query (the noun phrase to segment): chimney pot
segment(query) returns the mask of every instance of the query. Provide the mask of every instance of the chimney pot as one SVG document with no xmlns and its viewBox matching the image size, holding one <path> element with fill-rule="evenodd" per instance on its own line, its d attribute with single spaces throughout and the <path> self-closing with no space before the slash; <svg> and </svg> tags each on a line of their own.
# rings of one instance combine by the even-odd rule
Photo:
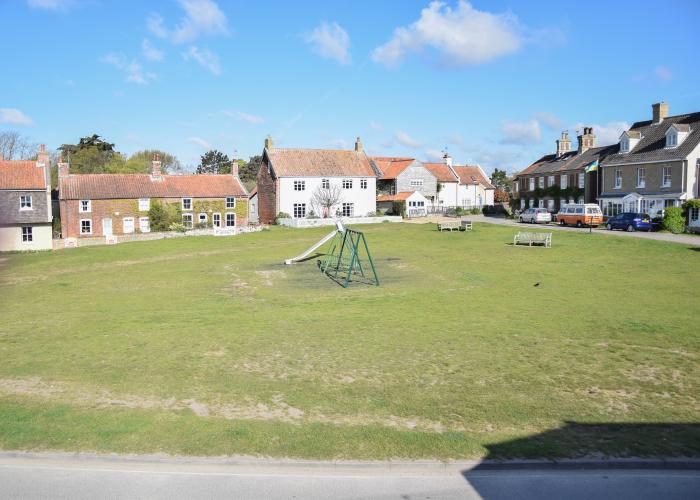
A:
<svg viewBox="0 0 700 500">
<path fill-rule="evenodd" d="M 668 104 L 663 101 L 652 104 L 653 118 L 653 124 L 661 123 L 668 115 L 669 108 Z"/>
<path fill-rule="evenodd" d="M 452 167 L 453 163 L 452 161 L 452 157 L 447 153 L 445 153 L 443 157 L 445 165 L 449 166 L 447 167 Z"/>
<path fill-rule="evenodd" d="M 358 152 L 362 152 L 363 150 L 363 146 L 360 138 L 359 135 L 356 139 L 355 144 L 355 151 Z"/>
</svg>

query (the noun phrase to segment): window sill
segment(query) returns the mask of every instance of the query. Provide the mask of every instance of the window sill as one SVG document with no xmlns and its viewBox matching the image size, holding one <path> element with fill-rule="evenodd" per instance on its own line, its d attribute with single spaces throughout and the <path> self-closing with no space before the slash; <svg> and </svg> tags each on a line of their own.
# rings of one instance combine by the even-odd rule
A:
<svg viewBox="0 0 700 500">
<path fill-rule="evenodd" d="M 33 211 L 33 208 L 29 208 L 25 207 L 24 208 L 20 208 L 19 211 Z"/>
</svg>

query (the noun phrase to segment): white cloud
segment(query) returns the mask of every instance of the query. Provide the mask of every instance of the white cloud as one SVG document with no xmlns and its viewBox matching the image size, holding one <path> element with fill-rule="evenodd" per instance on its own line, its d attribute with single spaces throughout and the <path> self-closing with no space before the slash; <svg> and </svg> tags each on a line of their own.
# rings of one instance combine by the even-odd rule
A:
<svg viewBox="0 0 700 500">
<path fill-rule="evenodd" d="M 597 124 L 592 124 L 577 123 L 571 128 L 574 130 L 581 130 L 584 126 L 588 127 L 589 126 L 593 128 L 593 132 L 596 137 L 596 146 L 602 146 L 617 143 L 622 132 L 630 128 L 630 124 L 621 120 L 620 122 L 609 122 L 605 125 Z"/>
<path fill-rule="evenodd" d="M 395 135 L 397 141 L 401 144 L 407 147 L 418 148 L 423 146 L 422 142 L 412 137 L 405 132 L 400 130 L 396 130 Z"/>
<path fill-rule="evenodd" d="M 123 53 L 110 53 L 100 58 L 102 62 L 110 65 L 121 71 L 125 74 L 125 80 L 128 82 L 140 85 L 147 85 L 156 78 L 156 74 L 149 72 L 145 72 L 140 64 L 134 60 L 129 61 Z"/>
<path fill-rule="evenodd" d="M 223 111 L 222 113 L 226 116 L 233 118 L 237 118 L 252 124 L 262 124 L 265 120 L 260 116 L 246 113 L 239 111 Z"/>
<path fill-rule="evenodd" d="M 562 122 L 557 116 L 550 112 L 546 112 L 538 112 L 533 114 L 533 119 L 537 120 L 540 124 L 550 129 L 556 130 L 562 128 Z"/>
<path fill-rule="evenodd" d="M 27 0 L 27 4 L 30 8 L 59 11 L 63 10 L 63 11 L 67 10 L 75 4 L 75 0 Z"/>
<path fill-rule="evenodd" d="M 528 121 L 522 122 L 506 120 L 501 123 L 501 129 L 502 137 L 499 142 L 502 144 L 509 144 L 528 145 L 541 142 L 541 132 L 538 120 L 533 119 Z"/>
<path fill-rule="evenodd" d="M 145 58 L 152 61 L 162 61 L 164 56 L 163 52 L 155 47 L 151 43 L 148 39 L 144 39 L 141 45 L 142 53 Z"/>
<path fill-rule="evenodd" d="M 521 28 L 516 17 L 510 13 L 496 14 L 474 9 L 468 1 L 460 0 L 455 10 L 440 1 L 432 1 L 428 7 L 423 9 L 419 19 L 409 26 L 397 28 L 389 42 L 373 50 L 372 55 L 373 62 L 390 67 L 397 67 L 409 53 L 423 52 L 426 48 L 435 51 L 444 65 L 456 67 L 483 63 L 519 50 L 523 42 L 519 32 Z"/>
<path fill-rule="evenodd" d="M 664 81 L 668 81 L 672 80 L 673 76 L 672 72 L 668 67 L 661 65 L 660 65 L 655 68 L 654 72 L 656 77 Z"/>
<path fill-rule="evenodd" d="M 436 162 L 442 161 L 444 157 L 444 153 L 441 151 L 433 149 L 427 149 L 425 152 L 426 158 L 431 161 Z"/>
<path fill-rule="evenodd" d="M 207 149 L 211 149 L 211 146 L 209 142 L 204 139 L 199 137 L 194 136 L 189 138 L 188 137 L 187 142 L 194 144 L 201 147 L 202 148 Z"/>
<path fill-rule="evenodd" d="M 211 0 L 179 0 L 179 3 L 185 14 L 180 23 L 171 29 L 167 28 L 161 15 L 157 13 L 152 13 L 147 20 L 147 28 L 156 36 L 167 39 L 177 44 L 191 42 L 203 36 L 229 35 L 227 18 L 216 3 Z"/>
<path fill-rule="evenodd" d="M 311 32 L 306 34 L 304 37 L 305 42 L 313 46 L 313 51 L 323 58 L 331 59 L 341 64 L 350 64 L 351 58 L 349 50 L 350 46 L 350 40 L 346 31 L 336 22 L 331 23 L 323 22 Z"/>
<path fill-rule="evenodd" d="M 33 126 L 34 124 L 33 120 L 20 110 L 15 108 L 0 108 L 0 123 L 6 123 L 14 125 L 29 126 Z"/>
<path fill-rule="evenodd" d="M 206 69 L 215 76 L 219 76 L 221 73 L 221 68 L 219 63 L 218 56 L 207 49 L 200 49 L 195 46 L 190 46 L 187 51 L 182 54 L 183 57 L 186 61 L 193 60 Z"/>
<path fill-rule="evenodd" d="M 375 121 L 371 121 L 370 124 L 371 128 L 375 130 L 379 131 L 383 130 L 383 126 L 379 123 Z"/>
</svg>

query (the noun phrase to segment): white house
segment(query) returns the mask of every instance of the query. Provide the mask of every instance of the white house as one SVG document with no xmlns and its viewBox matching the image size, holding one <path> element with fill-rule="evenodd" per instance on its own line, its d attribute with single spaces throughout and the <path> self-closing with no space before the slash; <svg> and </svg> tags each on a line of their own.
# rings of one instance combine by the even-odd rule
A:
<svg viewBox="0 0 700 500">
<path fill-rule="evenodd" d="M 257 186 L 257 202 L 258 218 L 261 223 L 273 223 L 279 213 L 285 213 L 294 218 L 307 218 L 311 216 L 328 217 L 340 216 L 344 217 L 365 216 L 376 212 L 376 182 L 378 173 L 363 150 L 361 141 L 358 136 L 354 150 L 307 149 L 275 148 L 271 138 L 266 139 L 263 154 L 263 163 L 258 173 Z"/>
<path fill-rule="evenodd" d="M 392 213 L 394 209 L 394 203 L 399 202 L 404 202 L 406 215 L 410 217 L 422 217 L 427 215 L 427 208 L 431 201 L 419 191 L 410 191 L 408 192 L 401 192 L 394 194 L 385 194 L 377 196 L 377 206 L 380 211 L 385 211 L 388 213 Z M 397 212 L 393 215 L 400 215 Z"/>
<path fill-rule="evenodd" d="M 456 165 L 451 168 L 457 173 L 459 178 L 458 193 L 457 197 L 459 206 L 464 207 L 476 207 L 489 206 L 494 204 L 494 199 L 495 187 L 491 184 L 489 179 L 481 167 L 477 165 L 473 166 L 460 166 Z"/>
<path fill-rule="evenodd" d="M 436 206 L 453 207 L 460 205 L 459 194 L 459 178 L 453 169 L 450 156 L 446 155 L 445 162 L 435 163 L 424 163 L 425 167 L 431 172 L 436 179 L 438 189 Z"/>
</svg>

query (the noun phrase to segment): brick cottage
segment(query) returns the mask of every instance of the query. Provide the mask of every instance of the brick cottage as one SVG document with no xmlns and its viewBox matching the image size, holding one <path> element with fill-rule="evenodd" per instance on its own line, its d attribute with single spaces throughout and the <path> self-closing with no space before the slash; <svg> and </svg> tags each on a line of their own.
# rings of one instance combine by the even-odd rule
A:
<svg viewBox="0 0 700 500">
<path fill-rule="evenodd" d="M 239 178 L 237 163 L 233 163 L 231 175 L 164 175 L 161 171 L 161 162 L 159 156 L 155 155 L 152 164 L 152 174 L 70 174 L 68 163 L 59 162 L 59 192 L 60 214 L 63 238 L 72 237 L 76 238 L 150 232 L 149 212 L 153 199 L 165 204 L 177 203 L 182 210 L 182 223 L 188 227 L 227 228 L 248 226 L 248 195 Z"/>
</svg>

